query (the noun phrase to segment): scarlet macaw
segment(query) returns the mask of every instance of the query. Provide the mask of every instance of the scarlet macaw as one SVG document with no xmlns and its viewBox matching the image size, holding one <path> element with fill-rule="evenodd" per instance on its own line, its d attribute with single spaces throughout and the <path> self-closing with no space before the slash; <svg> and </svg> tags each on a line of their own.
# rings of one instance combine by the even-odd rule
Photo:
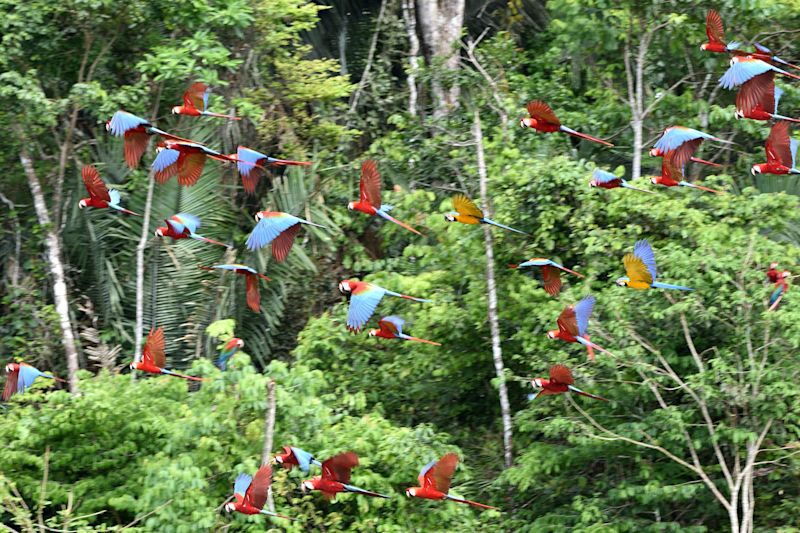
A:
<svg viewBox="0 0 800 533">
<path fill-rule="evenodd" d="M 208 104 L 208 97 L 211 91 L 207 85 L 201 82 L 196 82 L 190 86 L 188 90 L 184 92 L 183 98 L 184 106 L 174 106 L 171 113 L 192 116 L 208 116 L 222 118 L 227 118 L 240 121 L 240 117 L 228 115 L 213 113 L 206 111 Z"/>
<path fill-rule="evenodd" d="M 199 143 L 188 141 L 179 141 L 167 140 L 160 143 L 157 149 L 157 155 L 152 164 L 152 168 L 156 170 L 155 179 L 160 184 L 164 184 L 173 176 L 177 174 L 178 183 L 183 186 L 191 186 L 197 183 L 202 173 L 207 157 L 222 162 L 238 162 L 237 158 L 222 154 Z"/>
<path fill-rule="evenodd" d="M 661 175 L 651 177 L 651 183 L 662 185 L 667 187 L 682 186 L 701 190 L 717 194 L 723 194 L 722 192 L 685 181 L 684 179 L 684 171 L 683 167 L 678 167 L 673 160 L 674 154 L 668 154 L 663 158 L 662 165 Z"/>
<path fill-rule="evenodd" d="M 153 374 L 160 374 L 173 376 L 195 381 L 206 381 L 203 378 L 185 375 L 164 368 L 166 362 L 165 347 L 165 340 L 162 326 L 157 328 L 152 328 L 148 335 L 144 347 L 141 361 L 137 362 L 131 362 L 129 366 L 131 370 L 137 370 Z"/>
<path fill-rule="evenodd" d="M 448 494 L 452 477 L 458 462 L 458 456 L 454 453 L 448 453 L 438 460 L 434 460 L 427 464 L 420 472 L 418 478 L 420 486 L 408 488 L 405 492 L 407 497 L 413 497 L 434 500 L 449 500 L 461 503 L 465 503 L 480 508 L 497 510 L 498 508 L 468 500 L 454 497 Z"/>
<path fill-rule="evenodd" d="M 626 180 L 606 171 L 599 169 L 595 169 L 592 175 L 592 179 L 589 183 L 591 187 L 598 187 L 606 189 L 611 189 L 620 187 L 647 193 L 651 194 L 655 194 L 654 192 L 634 187 L 628 184 Z"/>
<path fill-rule="evenodd" d="M 753 57 L 736 57 L 731 58 L 730 67 L 719 80 L 721 87 L 729 90 L 742 85 L 736 97 L 736 108 L 740 115 L 747 115 L 753 112 L 757 105 L 761 104 L 762 111 L 775 110 L 774 101 L 774 78 L 775 73 L 791 77 L 800 80 L 800 76 L 795 75 Z M 763 101 L 766 95 L 768 101 Z M 773 98 L 769 99 L 770 92 Z M 780 97 L 780 93 L 776 96 Z"/>
<path fill-rule="evenodd" d="M 226 343 L 223 347 L 219 357 L 218 358 L 215 363 L 218 368 L 223 371 L 227 370 L 227 362 L 238 350 L 244 346 L 244 342 L 242 339 L 234 337 Z"/>
<path fill-rule="evenodd" d="M 287 469 L 291 469 L 295 466 L 298 466 L 303 472 L 308 473 L 310 469 L 311 464 L 321 467 L 323 464 L 318 461 L 308 452 L 300 448 L 283 446 L 283 454 L 278 454 L 274 457 L 274 461 Z"/>
<path fill-rule="evenodd" d="M 247 515 L 263 514 L 264 515 L 278 517 L 291 520 L 297 520 L 292 518 L 263 509 L 268 497 L 271 483 L 272 470 L 270 464 L 264 464 L 258 470 L 254 478 L 244 473 L 240 473 L 235 480 L 234 489 L 235 501 L 227 503 L 224 507 L 227 512 L 238 512 Z"/>
<path fill-rule="evenodd" d="M 560 339 L 570 343 L 579 343 L 587 347 L 587 351 L 590 359 L 594 361 L 594 348 L 613 357 L 612 353 L 590 341 L 587 332 L 589 319 L 591 315 L 596 299 L 592 296 L 587 296 L 574 305 L 567 306 L 558 317 L 557 321 L 558 329 L 548 331 L 547 336 L 551 339 Z"/>
<path fill-rule="evenodd" d="M 272 158 L 264 154 L 243 146 L 238 146 L 236 154 L 231 154 L 230 157 L 238 159 L 237 168 L 242 180 L 243 187 L 248 194 L 255 194 L 258 182 L 263 175 L 266 166 L 306 166 L 311 165 L 311 162 L 305 162 Z"/>
<path fill-rule="evenodd" d="M 775 62 L 795 68 L 800 68 L 778 57 L 773 55 L 771 50 L 759 43 L 753 43 L 754 51 L 749 53 L 739 49 L 741 43 L 735 42 L 725 43 L 723 23 L 719 14 L 714 10 L 710 10 L 707 15 L 706 22 L 706 31 L 709 42 L 701 45 L 701 50 L 719 53 L 730 53 L 739 56 L 749 56 L 770 63 Z"/>
<path fill-rule="evenodd" d="M 253 268 L 245 265 L 237 264 L 223 264 L 221 265 L 215 265 L 211 267 L 200 267 L 201 269 L 213 271 L 214 270 L 226 270 L 231 271 L 237 274 L 245 276 L 246 286 L 246 299 L 248 307 L 256 313 L 260 313 L 260 295 L 258 279 L 260 278 L 271 282 L 270 278 L 260 273 Z"/>
<path fill-rule="evenodd" d="M 399 339 L 424 343 L 438 346 L 442 345 L 439 343 L 414 337 L 404 334 L 402 330 L 405 320 L 397 316 L 388 316 L 382 318 L 379 322 L 379 329 L 371 329 L 368 334 L 371 337 L 379 337 L 389 339 Z"/>
<path fill-rule="evenodd" d="M 549 371 L 549 379 L 541 378 L 535 378 L 531 379 L 531 384 L 536 392 L 527 396 L 530 402 L 540 395 L 551 395 L 571 392 L 591 398 L 607 402 L 608 400 L 602 397 L 587 393 L 579 389 L 573 385 L 574 379 L 569 368 L 561 364 L 552 365 Z"/>
<path fill-rule="evenodd" d="M 339 284 L 339 291 L 345 295 L 350 295 L 350 303 L 347 320 L 347 329 L 352 332 L 359 332 L 367 322 L 380 302 L 384 295 L 388 295 L 424 303 L 431 302 L 431 300 L 418 298 L 394 292 L 374 284 L 367 282 L 360 281 L 356 279 L 342 280 Z"/>
<path fill-rule="evenodd" d="M 349 484 L 351 475 L 351 470 L 359 464 L 358 457 L 355 452 L 350 451 L 334 456 L 321 463 L 322 475 L 314 477 L 303 482 L 302 487 L 303 490 L 317 490 L 321 491 L 324 497 L 329 500 L 335 498 L 337 493 L 346 492 L 350 492 L 374 497 L 385 498 L 390 498 L 388 496 L 362 489 Z"/>
<path fill-rule="evenodd" d="M 124 136 L 124 157 L 127 165 L 132 169 L 136 168 L 141 157 L 146 151 L 150 136 L 157 135 L 164 139 L 188 142 L 192 141 L 168 133 L 155 127 L 147 120 L 122 110 L 116 112 L 106 124 L 106 128 L 113 136 Z"/>
<path fill-rule="evenodd" d="M 788 280 L 791 273 L 790 271 L 783 271 L 779 276 L 775 284 L 775 288 L 770 297 L 768 311 L 774 311 L 778 306 L 789 289 L 789 285 Z"/>
<path fill-rule="evenodd" d="M 518 265 L 511 265 L 511 268 L 541 267 L 544 290 L 553 297 L 559 294 L 562 285 L 559 270 L 563 270 L 584 279 L 582 274 L 569 269 L 551 260 L 543 258 L 533 258 Z"/>
<path fill-rule="evenodd" d="M 618 286 L 626 286 L 634 289 L 641 290 L 652 288 L 656 288 L 674 290 L 693 291 L 693 289 L 687 287 L 667 284 L 656 281 L 657 271 L 655 259 L 653 251 L 647 240 L 640 240 L 635 243 L 633 253 L 629 253 L 624 256 L 623 260 L 627 276 L 620 277 L 615 281 Z"/>
<path fill-rule="evenodd" d="M 362 163 L 360 183 L 360 198 L 358 202 L 348 202 L 348 210 L 356 210 L 371 216 L 377 215 L 406 229 L 418 235 L 422 235 L 421 233 L 407 224 L 396 219 L 387 213 L 394 207 L 381 202 L 381 177 L 377 168 L 377 162 L 373 160 L 367 160 Z"/>
<path fill-rule="evenodd" d="M 89 194 L 89 198 L 84 198 L 79 201 L 79 208 L 82 209 L 86 207 L 99 208 L 110 208 L 131 215 L 142 216 L 136 213 L 121 207 L 120 204 L 121 197 L 119 191 L 113 189 L 109 190 L 101 179 L 98 170 L 93 166 L 83 166 L 82 171 L 82 178 L 85 186 Z"/>
<path fill-rule="evenodd" d="M 793 174 L 800 174 L 800 170 L 795 168 L 798 143 L 796 139 L 790 138 L 789 123 L 785 121 L 781 121 L 774 124 L 765 143 L 765 148 L 767 163 L 755 164 L 750 168 L 753 175 L 760 174 L 774 174 L 778 175 Z"/>
<path fill-rule="evenodd" d="M 157 228 L 154 234 L 158 237 L 171 237 L 173 241 L 182 239 L 189 238 L 206 242 L 223 246 L 227 246 L 226 244 L 203 236 L 196 233 L 197 229 L 201 226 L 200 218 L 188 213 L 179 213 L 165 220 L 166 226 Z"/>
<path fill-rule="evenodd" d="M 454 212 L 450 212 L 444 215 L 445 219 L 450 222 L 458 222 L 466 224 L 487 224 L 492 225 L 514 232 L 526 235 L 530 235 L 528 233 L 506 226 L 484 217 L 483 211 L 469 198 L 465 195 L 461 194 L 456 194 L 452 200 Z"/>
<path fill-rule="evenodd" d="M 32 366 L 25 363 L 8 363 L 5 368 L 7 374 L 7 378 L 2 395 L 2 401 L 8 401 L 13 394 L 24 393 L 26 389 L 30 387 L 38 377 L 51 379 L 61 382 L 66 381 L 49 374 L 44 373 Z"/>
<path fill-rule="evenodd" d="M 576 131 L 562 125 L 560 121 L 550 107 L 545 102 L 538 100 L 528 102 L 527 106 L 527 110 L 530 116 L 520 119 L 520 126 L 524 128 L 531 128 L 544 133 L 563 132 L 576 137 L 602 144 L 606 146 L 613 147 L 614 145 L 608 142 Z"/>
<path fill-rule="evenodd" d="M 766 273 L 766 278 L 767 276 L 769 282 L 773 283 L 777 282 L 781 272 L 777 270 L 779 263 L 777 262 L 771 262 L 769 268 Z"/>
<path fill-rule="evenodd" d="M 743 118 L 765 121 L 774 120 L 785 120 L 797 123 L 800 119 L 791 118 L 777 113 L 779 102 L 784 90 L 774 84 L 774 72 L 769 71 L 757 76 L 744 83 L 737 94 L 737 108 L 734 115 L 737 120 Z M 752 105 L 752 109 L 746 110 L 738 106 Z"/>
<path fill-rule="evenodd" d="M 734 144 L 729 141 L 724 140 L 698 130 L 682 126 L 670 126 L 665 129 L 661 136 L 650 151 L 650 155 L 656 157 L 662 157 L 671 155 L 676 167 L 681 168 L 689 161 L 717 167 L 722 165 L 694 157 L 693 155 L 702 143 L 706 139 L 728 144 Z"/>
<path fill-rule="evenodd" d="M 276 261 L 281 262 L 285 260 L 293 245 L 302 223 L 324 229 L 324 226 L 282 212 L 260 211 L 254 216 L 257 224 L 247 239 L 246 243 L 248 250 L 256 250 L 272 243 L 272 255 Z"/>
</svg>

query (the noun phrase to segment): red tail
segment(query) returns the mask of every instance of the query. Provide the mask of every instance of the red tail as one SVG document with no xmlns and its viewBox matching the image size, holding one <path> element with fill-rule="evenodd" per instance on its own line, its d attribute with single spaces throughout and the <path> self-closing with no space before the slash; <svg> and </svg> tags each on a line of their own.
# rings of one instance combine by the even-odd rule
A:
<svg viewBox="0 0 800 533">
<path fill-rule="evenodd" d="M 716 163 L 715 163 L 698 158 L 694 157 L 690 157 L 690 161 L 697 163 L 715 167 L 720 167 L 723 165 Z"/>
<path fill-rule="evenodd" d="M 305 162 L 289 160 L 284 160 L 280 159 L 278 160 L 272 161 L 268 164 L 275 166 L 285 166 L 289 165 L 298 166 L 308 166 L 312 164 L 311 162 Z"/>
<path fill-rule="evenodd" d="M 416 230 L 407 224 L 400 221 L 388 214 L 383 211 L 378 210 L 376 213 L 380 216 L 418 235 L 423 236 L 420 232 Z"/>
<path fill-rule="evenodd" d="M 788 121 L 794 123 L 800 123 L 800 119 L 798 119 L 782 116 L 784 115 L 770 115 L 771 118 L 778 120 L 783 120 Z"/>
<path fill-rule="evenodd" d="M 500 510 L 496 507 L 490 506 L 469 500 L 457 498 L 448 495 L 448 499 L 456 502 L 469 504 L 470 505 L 485 509 Z"/>
<path fill-rule="evenodd" d="M 565 267 L 562 267 L 562 270 L 572 274 L 581 278 L 585 278 L 585 276 L 575 271 L 569 269 Z"/>
<path fill-rule="evenodd" d="M 225 247 L 229 246 L 226 244 L 212 239 L 197 235 L 192 236 L 196 239 L 204 241 L 213 244 L 220 245 Z"/>
<path fill-rule="evenodd" d="M 609 147 L 613 147 L 613 144 L 595 137 L 573 130 L 562 125 L 560 130 L 570 135 L 584 139 L 604 145 Z"/>
<path fill-rule="evenodd" d="M 418 338 L 409 336 L 404 337 L 406 340 L 424 343 L 436 346 L 441 346 L 441 344 L 436 342 Z"/>
<path fill-rule="evenodd" d="M 52 376 L 53 379 L 58 382 L 64 383 L 68 382 L 66 380 L 55 376 Z"/>
<path fill-rule="evenodd" d="M 783 72 L 783 75 L 789 76 L 789 77 L 800 80 L 800 76 L 787 72 Z M 796 66 L 795 68 L 797 68 Z"/>
<path fill-rule="evenodd" d="M 117 209 L 122 212 L 130 215 L 137 216 L 141 217 L 143 215 L 134 212 L 124 208 L 121 208 L 121 207 Z"/>
<path fill-rule="evenodd" d="M 210 379 L 181 374 L 173 371 L 163 371 L 166 372 L 168 376 L 169 375 L 182 378 L 189 380 L 196 381 L 207 381 Z"/>
<path fill-rule="evenodd" d="M 208 112 L 204 112 L 203 114 L 204 116 L 208 116 L 220 118 L 226 118 L 234 120 L 241 120 L 241 117 L 238 117 L 230 115 L 221 114 Z"/>
<path fill-rule="evenodd" d="M 681 182 L 680 185 L 687 186 L 692 188 L 696 188 L 704 191 L 720 195 L 725 193 L 724 192 L 705 187 L 694 184 L 693 184 L 686 182 Z"/>
</svg>

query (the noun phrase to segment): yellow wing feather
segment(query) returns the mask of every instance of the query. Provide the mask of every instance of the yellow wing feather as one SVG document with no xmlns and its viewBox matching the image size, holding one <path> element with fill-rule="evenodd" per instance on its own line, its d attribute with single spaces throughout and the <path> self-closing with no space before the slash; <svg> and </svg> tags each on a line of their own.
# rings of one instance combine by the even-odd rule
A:
<svg viewBox="0 0 800 533">
<path fill-rule="evenodd" d="M 648 285 L 651 285 L 653 281 L 651 274 L 642 260 L 638 257 L 630 253 L 629 253 L 624 256 L 623 261 L 626 273 L 632 283 L 643 283 Z"/>
<path fill-rule="evenodd" d="M 462 194 L 456 194 L 452 200 L 454 208 L 459 214 L 480 218 L 484 217 L 482 210 L 468 197 Z"/>
</svg>

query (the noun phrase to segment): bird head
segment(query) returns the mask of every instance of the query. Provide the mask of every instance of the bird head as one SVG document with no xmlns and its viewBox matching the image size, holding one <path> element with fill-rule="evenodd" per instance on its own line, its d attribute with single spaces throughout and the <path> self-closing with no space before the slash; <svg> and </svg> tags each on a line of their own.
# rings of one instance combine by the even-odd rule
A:
<svg viewBox="0 0 800 533">
<path fill-rule="evenodd" d="M 539 389 L 543 387 L 542 380 L 541 378 L 534 378 L 530 381 L 532 388 L 537 389 Z"/>
<path fill-rule="evenodd" d="M 308 491 L 312 491 L 315 489 L 315 485 L 313 481 L 314 480 L 307 480 L 302 483 L 301 488 L 304 492 Z"/>
<path fill-rule="evenodd" d="M 172 106 L 171 113 L 174 114 L 178 114 L 181 112 L 182 106 L 174 106 L 173 108 Z"/>
<path fill-rule="evenodd" d="M 630 280 L 627 276 L 623 276 L 623 277 L 618 278 L 615 283 L 619 286 L 623 287 L 628 285 L 630 281 Z"/>
<path fill-rule="evenodd" d="M 264 212 L 260 211 L 254 215 L 254 218 L 257 223 L 258 222 L 262 219 L 264 218 Z"/>
<path fill-rule="evenodd" d="M 779 264 L 778 262 L 774 262 L 770 263 L 770 269 L 776 269 Z"/>
<path fill-rule="evenodd" d="M 783 271 L 782 276 L 782 278 L 788 278 L 791 274 L 791 272 L 787 270 L 788 271 Z"/>
<path fill-rule="evenodd" d="M 451 213 L 446 213 L 444 216 L 445 220 L 449 222 L 455 222 L 456 220 L 456 216 L 459 214 L 455 212 L 449 212 Z"/>
<path fill-rule="evenodd" d="M 596 179 L 592 179 L 589 183 L 590 187 L 596 187 L 598 186 L 598 182 Z"/>
<path fill-rule="evenodd" d="M 5 367 L 5 371 L 8 373 L 13 372 L 14 368 L 13 369 L 13 364 L 7 364 Z"/>
<path fill-rule="evenodd" d="M 537 122 L 537 120 L 531 117 L 524 117 L 520 119 L 520 127 L 525 128 L 532 128 L 536 126 Z"/>
<path fill-rule="evenodd" d="M 657 157 L 661 155 L 662 155 L 662 151 L 656 148 L 651 148 L 649 151 L 649 155 L 653 157 Z"/>
<path fill-rule="evenodd" d="M 368 331 L 368 336 L 371 337 L 377 336 L 380 330 L 378 329 L 372 329 Z"/>
<path fill-rule="evenodd" d="M 707 50 L 708 46 L 708 43 L 704 43 L 700 45 L 700 49 L 703 51 Z"/>
<path fill-rule="evenodd" d="M 82 209 L 88 206 L 88 199 L 81 199 L 79 202 L 79 208 Z"/>
<path fill-rule="evenodd" d="M 111 124 L 111 120 L 108 120 L 105 125 L 105 129 L 108 131 L 110 131 L 111 127 L 110 122 Z"/>
<path fill-rule="evenodd" d="M 551 339 L 554 339 L 558 337 L 559 330 L 549 330 L 547 333 L 547 337 Z"/>
<path fill-rule="evenodd" d="M 244 347 L 245 344 L 243 340 L 239 338 L 237 339 L 236 340 L 236 347 L 240 348 Z"/>
<path fill-rule="evenodd" d="M 354 202 L 349 202 L 347 206 L 348 210 L 353 210 L 354 208 Z"/>
<path fill-rule="evenodd" d="M 751 166 L 751 173 L 754 177 L 757 174 L 762 174 L 764 165 L 760 164 L 756 164 Z"/>
<path fill-rule="evenodd" d="M 236 505 L 234 502 L 230 502 L 226 504 L 225 504 L 224 508 L 226 512 L 233 512 L 235 509 Z"/>
<path fill-rule="evenodd" d="M 283 465 L 284 461 L 284 459 L 282 455 L 276 455 L 273 459 L 276 464 L 278 464 Z"/>
<path fill-rule="evenodd" d="M 154 233 L 156 237 L 164 237 L 167 231 L 167 228 L 165 227 L 160 227 L 156 229 Z"/>
<path fill-rule="evenodd" d="M 741 110 L 737 109 L 736 110 L 734 114 L 736 120 L 738 120 L 744 118 L 744 114 Z"/>
<path fill-rule="evenodd" d="M 338 288 L 341 293 L 346 295 L 351 293 L 352 289 L 350 284 L 350 280 L 344 280 L 339 283 Z"/>
<path fill-rule="evenodd" d="M 416 491 L 415 488 L 410 488 L 406 489 L 405 493 L 407 497 L 413 497 L 416 495 Z"/>
<path fill-rule="evenodd" d="M 129 364 L 129 368 L 132 370 L 136 370 L 137 368 L 138 363 L 135 361 L 134 361 Z"/>
<path fill-rule="evenodd" d="M 651 183 L 656 184 L 660 183 L 659 182 L 659 178 L 661 177 L 654 176 L 650 178 Z"/>
</svg>

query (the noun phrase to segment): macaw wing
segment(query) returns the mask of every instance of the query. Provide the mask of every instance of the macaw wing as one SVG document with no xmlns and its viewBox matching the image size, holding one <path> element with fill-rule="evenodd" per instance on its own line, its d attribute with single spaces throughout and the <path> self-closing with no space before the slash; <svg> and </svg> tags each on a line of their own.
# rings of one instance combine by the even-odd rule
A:
<svg viewBox="0 0 800 533">
<path fill-rule="evenodd" d="M 121 195 L 119 191 L 114 189 L 112 189 L 108 191 L 109 197 L 109 203 L 110 205 L 119 206 L 121 199 Z"/>
<path fill-rule="evenodd" d="M 456 194 L 452 200 L 453 206 L 455 211 L 462 215 L 472 216 L 478 218 L 483 218 L 483 212 L 472 200 L 465 195 L 461 194 Z"/>
<path fill-rule="evenodd" d="M 587 296 L 581 300 L 574 306 L 579 335 L 584 335 L 588 328 L 588 324 L 596 299 L 592 296 Z"/>
<path fill-rule="evenodd" d="M 778 111 L 779 102 L 784 92 L 780 87 L 773 85 L 773 92 L 772 96 L 767 93 L 762 101 L 762 107 L 766 110 L 770 109 L 769 103 L 770 103 L 769 99 L 770 95 L 772 98 L 772 113 L 777 115 Z"/>
<path fill-rule="evenodd" d="M 152 328 L 147 338 L 143 351 L 143 360 L 145 363 L 149 363 L 159 368 L 165 368 L 165 339 L 163 329 L 163 327 L 156 328 Z"/>
<path fill-rule="evenodd" d="M 558 317 L 557 322 L 559 329 L 567 332 L 573 336 L 577 336 L 579 333 L 575 311 L 574 306 L 567 306 Z"/>
<path fill-rule="evenodd" d="M 527 107 L 527 111 L 531 117 L 548 123 L 557 126 L 561 125 L 560 121 L 550 107 L 545 102 L 538 100 L 528 102 Z"/>
<path fill-rule="evenodd" d="M 311 462 L 313 458 L 312 454 L 302 449 L 293 447 L 290 448 L 284 447 L 285 452 L 291 451 L 298 463 L 299 468 L 304 472 L 308 472 L 310 467 Z"/>
<path fill-rule="evenodd" d="M 652 286 L 653 280 L 652 275 L 640 257 L 635 256 L 634 254 L 629 253 L 624 255 L 623 262 L 628 278 L 633 282 L 641 282 Z"/>
<path fill-rule="evenodd" d="M 445 494 L 449 492 L 452 477 L 456 468 L 458 462 L 458 458 L 457 454 L 451 452 L 446 454 L 433 465 L 425 476 L 432 479 L 436 490 Z"/>
<path fill-rule="evenodd" d="M 82 178 L 85 186 L 91 198 L 103 200 L 107 202 L 110 201 L 109 193 L 107 188 L 100 177 L 99 173 L 94 166 L 83 166 L 82 171 Z"/>
<path fill-rule="evenodd" d="M 234 494 L 236 495 L 237 499 L 243 501 L 246 494 L 250 486 L 252 481 L 252 477 L 245 473 L 240 473 L 237 477 L 235 481 L 234 488 Z"/>
<path fill-rule="evenodd" d="M 20 363 L 19 367 L 17 383 L 17 392 L 23 392 L 33 384 L 36 378 L 42 374 L 39 370 L 25 363 Z"/>
<path fill-rule="evenodd" d="M 686 142 L 681 145 L 671 153 L 672 160 L 677 167 L 681 168 L 685 166 L 686 164 L 697 150 L 704 139 L 702 138 L 697 138 Z"/>
<path fill-rule="evenodd" d="M 731 89 L 744 83 L 759 75 L 769 71 L 784 72 L 763 61 L 749 57 L 735 57 L 732 61 L 731 66 L 719 80 L 721 87 L 725 89 Z"/>
<path fill-rule="evenodd" d="M 165 148 L 160 150 L 157 154 L 152 164 L 152 169 L 156 170 L 155 178 L 159 183 L 163 183 L 178 172 L 178 165 L 176 164 L 181 154 L 178 150 Z"/>
<path fill-rule="evenodd" d="M 248 274 L 246 277 L 246 300 L 248 307 L 256 313 L 260 312 L 260 294 L 258 276 Z"/>
<path fill-rule="evenodd" d="M 282 233 L 291 227 L 298 224 L 300 219 L 286 213 L 278 212 L 273 212 L 265 215 L 256 225 L 247 240 L 247 245 L 248 249 L 253 250 L 263 247 L 269 244 Z"/>
<path fill-rule="evenodd" d="M 545 291 L 552 296 L 557 296 L 561 289 L 562 284 L 559 269 L 548 265 L 546 265 L 541 268 L 543 280 L 543 286 Z"/>
<path fill-rule="evenodd" d="M 690 128 L 682 126 L 673 126 L 665 129 L 662 135 L 655 144 L 654 147 L 664 153 L 671 152 L 687 142 L 698 138 L 703 139 L 711 138 L 712 136 L 706 133 Z"/>
<path fill-rule="evenodd" d="M 363 203 L 365 201 L 377 209 L 381 207 L 381 177 L 377 167 L 377 161 L 369 159 L 362 162 L 360 184 L 360 199 Z"/>
<path fill-rule="evenodd" d="M 680 181 L 684 179 L 684 166 L 677 166 L 675 159 L 675 152 L 665 154 L 662 160 L 662 169 L 661 173 L 663 178 L 670 179 L 676 181 Z"/>
<path fill-rule="evenodd" d="M 766 141 L 765 146 L 766 154 L 768 162 L 777 162 L 785 166 L 789 165 L 793 158 L 792 156 L 790 139 L 789 134 L 789 121 L 779 121 L 772 126 L 770 133 Z"/>
<path fill-rule="evenodd" d="M 301 228 L 301 224 L 298 222 L 282 232 L 274 240 L 272 244 L 272 254 L 276 261 L 281 262 L 285 260 L 289 253 L 294 243 L 295 238 Z"/>
<path fill-rule="evenodd" d="M 633 254 L 643 262 L 647 269 L 653 281 L 655 281 L 657 277 L 657 271 L 655 257 L 652 248 L 647 240 L 640 240 L 635 243 Z"/>
<path fill-rule="evenodd" d="M 360 330 L 373 314 L 377 306 L 385 293 L 385 289 L 375 285 L 370 284 L 366 284 L 353 291 L 351 294 L 347 320 L 347 327 L 351 330 Z"/>
<path fill-rule="evenodd" d="M 191 186 L 197 183 L 202 173 L 206 160 L 206 156 L 204 153 L 192 152 L 182 152 L 178 160 L 178 183 L 183 186 Z"/>
<path fill-rule="evenodd" d="M 719 13 L 715 10 L 709 10 L 706 19 L 706 33 L 710 43 L 724 44 L 724 30 L 722 21 Z"/>
<path fill-rule="evenodd" d="M 253 478 L 245 494 L 245 501 L 257 509 L 262 509 L 267 499 L 271 481 L 272 472 L 271 465 L 267 463 L 261 466 Z"/>
<path fill-rule="evenodd" d="M 346 484 L 350 482 L 351 470 L 360 463 L 355 452 L 351 451 L 336 455 L 328 459 L 322 463 L 322 479 L 337 481 Z"/>
<path fill-rule="evenodd" d="M 178 213 L 171 218 L 181 223 L 191 233 L 196 233 L 201 226 L 201 222 L 200 218 L 192 214 L 188 213 Z"/>
<path fill-rule="evenodd" d="M 115 112 L 108 124 L 110 133 L 115 136 L 121 136 L 129 130 L 136 128 L 141 125 L 149 125 L 149 121 L 125 111 L 120 110 Z"/>
<path fill-rule="evenodd" d="M 570 385 L 574 383 L 574 379 L 571 372 L 569 368 L 562 364 L 557 364 L 552 366 L 549 371 L 550 380 L 558 383 L 566 385 Z"/>
<path fill-rule="evenodd" d="M 766 99 L 769 100 L 768 105 L 763 110 L 767 112 L 771 111 L 774 92 L 774 72 L 768 71 L 751 78 L 742 85 L 736 96 L 736 108 L 744 113 L 749 113 L 760 103 Z"/>
<path fill-rule="evenodd" d="M 769 300 L 769 305 L 772 306 L 785 291 L 785 283 L 779 281 L 776 285 L 776 287 L 772 293 Z"/>
<path fill-rule="evenodd" d="M 599 183 L 607 183 L 616 180 L 621 179 L 612 173 L 603 170 L 595 168 L 593 172 L 592 176 L 594 180 L 595 180 Z"/>
<path fill-rule="evenodd" d="M 194 108 L 202 112 L 206 110 L 209 89 L 208 89 L 207 85 L 201 82 L 196 82 L 190 86 L 183 96 L 184 106 Z"/>
<path fill-rule="evenodd" d="M 150 136 L 147 132 L 136 129 L 125 132 L 123 148 L 125 161 L 129 168 L 133 169 L 137 166 L 139 161 L 146 150 L 148 145 Z"/>
<path fill-rule="evenodd" d="M 760 43 L 755 42 L 753 45 L 756 51 L 766 54 L 772 54 L 772 51 L 768 48 Z"/>
<path fill-rule="evenodd" d="M 237 153 L 237 169 L 242 177 L 248 176 L 252 172 L 261 171 L 256 165 L 261 165 L 260 160 L 268 160 L 269 156 L 243 146 L 238 146 Z"/>
<path fill-rule="evenodd" d="M 798 140 L 791 137 L 790 141 L 790 145 L 791 159 L 792 163 L 791 168 L 796 168 L 796 156 L 798 148 Z"/>
<path fill-rule="evenodd" d="M 431 476 L 427 476 L 427 474 L 433 466 L 437 463 L 437 459 L 433 459 L 427 464 L 422 468 L 418 476 L 418 480 L 421 487 L 426 488 L 432 484 L 433 484 L 433 480 Z"/>
<path fill-rule="evenodd" d="M 7 378 L 2 395 L 2 401 L 8 401 L 8 399 L 18 391 L 19 367 L 17 369 L 7 373 Z"/>
<path fill-rule="evenodd" d="M 393 334 L 393 335 L 397 335 L 402 334 L 402 328 L 405 322 L 406 321 L 397 316 L 388 316 L 382 318 L 379 322 L 380 329 Z"/>
</svg>

